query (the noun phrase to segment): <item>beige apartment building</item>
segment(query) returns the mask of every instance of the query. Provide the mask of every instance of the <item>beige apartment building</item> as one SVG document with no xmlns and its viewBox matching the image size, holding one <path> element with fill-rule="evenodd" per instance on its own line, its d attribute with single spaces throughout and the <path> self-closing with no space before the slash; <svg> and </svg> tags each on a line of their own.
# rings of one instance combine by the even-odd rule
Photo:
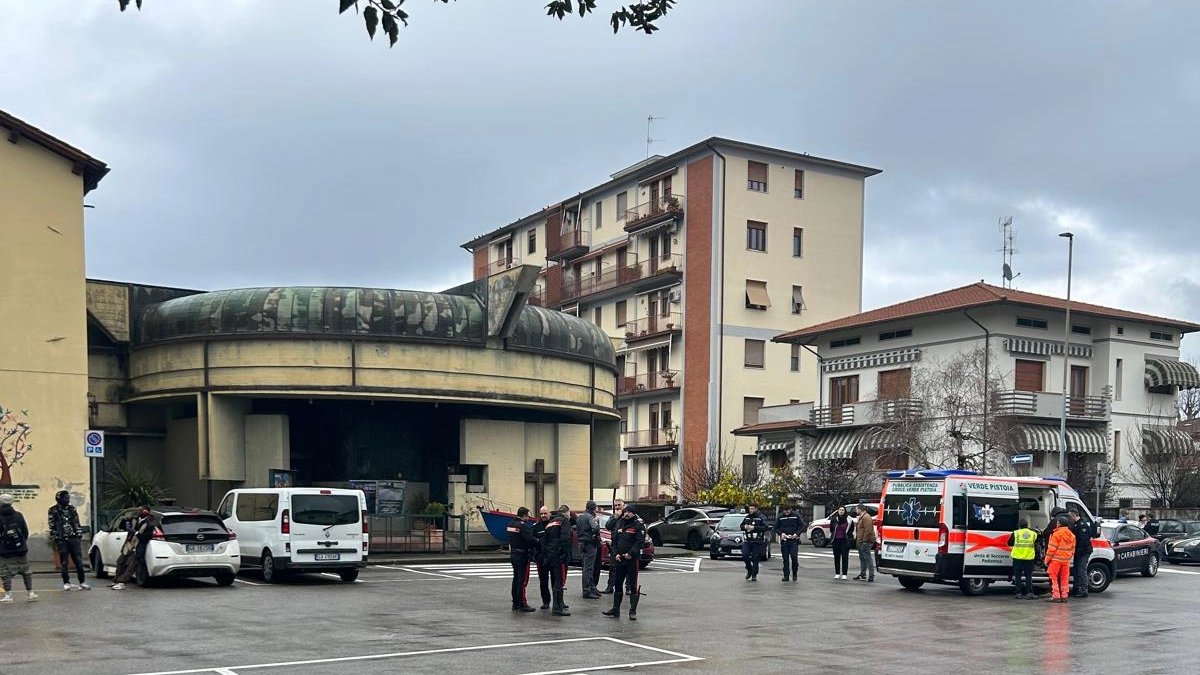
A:
<svg viewBox="0 0 1200 675">
<path fill-rule="evenodd" d="M 813 399 L 819 382 L 815 356 L 799 346 L 771 342 L 779 333 L 861 311 L 864 181 L 878 169 L 715 137 L 666 156 L 654 156 L 611 175 L 610 180 L 463 244 L 473 255 L 476 280 L 525 264 L 540 267 L 539 281 L 528 302 L 588 319 L 608 333 L 616 348 L 622 447 L 619 496 L 636 501 L 673 500 L 694 490 L 705 469 L 719 456 L 748 473 L 757 473 L 754 440 L 732 436 L 731 430 L 756 422 L 760 407 Z M 612 497 L 611 490 L 596 490 L 598 499 Z"/>
</svg>

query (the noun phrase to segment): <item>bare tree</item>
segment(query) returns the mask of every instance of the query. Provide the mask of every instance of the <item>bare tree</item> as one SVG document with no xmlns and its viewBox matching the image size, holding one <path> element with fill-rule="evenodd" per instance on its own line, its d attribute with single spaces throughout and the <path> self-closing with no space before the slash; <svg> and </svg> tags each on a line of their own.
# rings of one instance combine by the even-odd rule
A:
<svg viewBox="0 0 1200 675">
<path fill-rule="evenodd" d="M 741 468 L 735 461 L 732 452 L 723 446 L 702 464 L 698 466 L 682 465 L 674 487 L 681 502 L 696 502 L 701 494 L 710 492 L 723 482 L 744 483 Z M 756 487 L 755 484 L 747 487 Z"/>
<path fill-rule="evenodd" d="M 1178 411 L 1180 419 L 1185 420 L 1200 418 L 1200 388 L 1180 390 L 1178 397 Z M 1188 362 L 1195 366 L 1200 367 L 1194 360 Z"/>
<path fill-rule="evenodd" d="M 1200 463 L 1193 445 L 1181 446 L 1164 445 L 1154 441 L 1148 442 L 1146 433 L 1123 433 L 1131 469 L 1121 473 L 1127 482 L 1140 488 L 1152 499 L 1166 508 L 1200 507 Z M 1146 425 L 1158 424 L 1167 427 L 1174 427 L 1174 420 L 1160 415 L 1147 415 L 1141 424 Z"/>
<path fill-rule="evenodd" d="M 864 461 L 860 458 L 845 459 L 817 460 L 806 462 L 799 472 L 799 482 L 798 493 L 806 501 L 813 504 L 840 505 L 857 500 L 865 495 L 878 493 L 882 486 L 882 472 L 874 466 L 874 462 Z"/>
</svg>

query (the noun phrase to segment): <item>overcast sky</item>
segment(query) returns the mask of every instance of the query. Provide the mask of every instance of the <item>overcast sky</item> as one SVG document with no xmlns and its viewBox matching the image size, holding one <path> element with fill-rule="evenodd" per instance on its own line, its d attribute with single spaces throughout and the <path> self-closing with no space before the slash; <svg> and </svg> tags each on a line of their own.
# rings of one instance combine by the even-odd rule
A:
<svg viewBox="0 0 1200 675">
<path fill-rule="evenodd" d="M 599 182 L 645 155 L 645 117 L 657 115 L 655 151 L 666 154 L 714 134 L 882 168 L 867 184 L 864 309 L 980 280 L 1000 283 L 1000 217 L 1013 216 L 1017 234 L 1017 288 L 1062 295 L 1066 285 L 1065 228 L 1076 232 L 1074 298 L 1200 322 L 1200 272 L 1196 197 L 1200 163 L 1200 50 L 1193 34 L 1200 15 L 1197 2 L 887 2 L 682 0 L 656 35 L 612 34 L 603 15 L 559 23 L 543 16 L 542 0 L 409 2 L 413 20 L 394 49 L 367 40 L 360 18 L 336 13 L 337 0 L 146 0 L 143 12 L 118 13 L 116 0 L 0 0 L 0 107 L 90 152 L 113 170 L 89 198 L 87 270 L 94 277 L 206 289 L 288 284 L 358 285 L 441 290 L 470 278 L 470 259 L 460 243 Z"/>
</svg>

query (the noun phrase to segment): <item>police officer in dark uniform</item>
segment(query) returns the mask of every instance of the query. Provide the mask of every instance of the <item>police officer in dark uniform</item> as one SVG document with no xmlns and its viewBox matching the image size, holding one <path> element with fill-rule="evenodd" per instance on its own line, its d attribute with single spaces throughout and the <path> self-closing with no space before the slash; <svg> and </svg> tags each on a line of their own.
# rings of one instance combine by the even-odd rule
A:
<svg viewBox="0 0 1200 675">
<path fill-rule="evenodd" d="M 603 615 L 619 619 L 624 590 L 629 589 L 630 601 L 629 620 L 635 620 L 641 593 L 638 573 L 641 551 L 645 537 L 645 526 L 637 517 L 633 505 L 625 505 L 612 542 L 611 564 L 615 572 L 613 605 L 611 609 L 604 611 Z"/>
<path fill-rule="evenodd" d="M 756 581 L 759 570 L 759 565 L 765 546 L 765 542 L 768 525 L 765 518 L 758 510 L 758 504 L 750 504 L 747 508 L 747 513 L 740 527 L 743 532 L 743 558 L 746 569 L 746 580 Z"/>
<path fill-rule="evenodd" d="M 1070 528 L 1075 537 L 1076 542 L 1072 564 L 1073 589 L 1072 596 L 1085 599 L 1088 595 L 1088 580 L 1087 569 L 1092 551 L 1092 527 L 1089 521 L 1082 518 L 1078 508 L 1072 505 L 1067 512 L 1071 523 Z"/>
<path fill-rule="evenodd" d="M 546 560 L 547 545 L 545 539 L 546 529 L 551 520 L 548 507 L 543 505 L 539 509 L 539 518 L 531 530 L 537 543 L 534 559 L 538 575 L 540 595 L 542 600 L 541 609 L 549 609 L 552 597 L 550 587 L 550 567 Z"/>
<path fill-rule="evenodd" d="M 514 519 L 506 526 L 507 538 L 510 549 L 510 560 L 513 567 L 513 577 L 511 593 L 513 611 L 531 612 L 535 611 L 526 601 L 526 590 L 529 577 L 530 566 L 535 556 L 537 548 L 537 541 L 530 528 L 530 509 L 520 506 Z"/>
<path fill-rule="evenodd" d="M 798 553 L 800 538 L 806 525 L 799 513 L 795 512 L 792 505 L 788 504 L 783 506 L 783 513 L 776 522 L 776 531 L 779 537 L 783 567 L 783 577 L 781 581 L 798 580 Z"/>
<path fill-rule="evenodd" d="M 617 527 L 620 522 L 625 504 L 622 499 L 616 499 L 613 504 L 613 514 L 606 522 L 604 528 L 610 533 L 609 555 L 612 557 L 616 539 L 616 531 Z M 610 559 L 610 565 L 607 579 L 606 588 L 600 593 L 605 594 L 612 594 L 614 591 L 614 583 L 616 566 L 612 564 Z"/>
<path fill-rule="evenodd" d="M 1039 535 L 1035 543 L 1035 567 L 1046 569 L 1044 561 L 1047 545 L 1050 537 L 1057 525 L 1057 521 L 1059 517 L 1067 515 L 1067 510 L 1062 507 L 1054 507 L 1051 511 L 1049 521 L 1047 525 Z"/>
<path fill-rule="evenodd" d="M 552 599 L 553 601 L 552 614 L 558 616 L 570 616 L 563 598 L 565 579 L 571 548 L 572 532 L 570 522 L 570 508 L 564 504 L 546 525 L 542 543 L 545 554 L 545 563 L 549 568 Z"/>
</svg>

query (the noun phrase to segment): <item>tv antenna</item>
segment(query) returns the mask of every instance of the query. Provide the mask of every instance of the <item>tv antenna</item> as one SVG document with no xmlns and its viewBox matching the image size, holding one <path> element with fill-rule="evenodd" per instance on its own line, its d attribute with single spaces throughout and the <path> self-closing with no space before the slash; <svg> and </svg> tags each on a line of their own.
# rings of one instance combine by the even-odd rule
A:
<svg viewBox="0 0 1200 675">
<path fill-rule="evenodd" d="M 654 142 L 661 142 L 666 139 L 656 139 L 652 138 L 652 125 L 654 121 L 665 119 L 665 117 L 656 117 L 651 115 L 647 117 L 646 155 L 647 159 L 650 156 L 651 146 Z"/>
<path fill-rule="evenodd" d="M 1015 235 L 1012 216 L 1000 218 L 998 223 L 1002 236 L 1002 284 L 1004 288 L 1011 288 L 1013 280 L 1021 275 L 1019 273 L 1014 274 L 1012 267 L 1013 254 L 1018 253 L 1014 246 Z"/>
</svg>

